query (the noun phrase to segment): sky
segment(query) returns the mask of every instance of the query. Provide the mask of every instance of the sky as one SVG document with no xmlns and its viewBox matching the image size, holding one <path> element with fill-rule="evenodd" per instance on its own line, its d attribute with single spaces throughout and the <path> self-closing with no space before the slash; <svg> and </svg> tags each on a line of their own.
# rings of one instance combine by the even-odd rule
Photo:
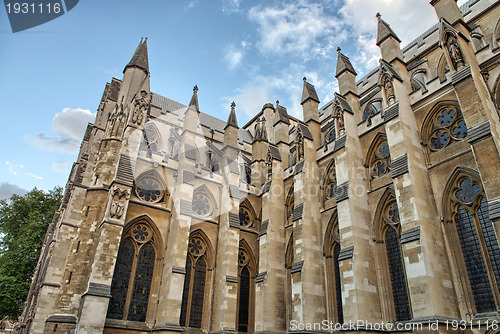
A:
<svg viewBox="0 0 500 334">
<path fill-rule="evenodd" d="M 429 0 L 302 0 L 294 1 L 272 0 L 195 0 L 191 1 L 167 0 L 80 0 L 77 6 L 65 14 L 45 24 L 13 34 L 4 8 L 0 8 L 0 88 L 2 124 L 0 154 L 0 200 L 14 193 L 22 194 L 36 187 L 46 190 L 65 185 L 88 122 L 92 122 L 106 83 L 114 77 L 121 79 L 124 67 L 129 61 L 142 36 L 147 37 L 152 91 L 184 104 L 189 103 L 194 85 L 198 85 L 200 110 L 224 120 L 228 117 L 231 102 L 235 100 L 238 122 L 241 127 L 262 109 L 263 104 L 279 101 L 291 115 L 301 118 L 300 100 L 304 75 L 315 86 L 322 105 L 332 99 L 337 86 L 334 76 L 338 46 L 350 58 L 360 78 L 378 65 L 380 51 L 375 44 L 377 20 L 374 15 L 379 11 L 402 41 L 402 48 L 438 21 Z"/>
</svg>

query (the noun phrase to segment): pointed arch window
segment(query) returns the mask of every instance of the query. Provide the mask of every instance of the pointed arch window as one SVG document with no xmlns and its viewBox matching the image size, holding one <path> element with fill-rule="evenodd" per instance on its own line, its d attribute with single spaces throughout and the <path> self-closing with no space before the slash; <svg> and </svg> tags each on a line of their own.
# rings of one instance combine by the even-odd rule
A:
<svg viewBox="0 0 500 334">
<path fill-rule="evenodd" d="M 395 199 L 392 191 L 386 190 L 377 209 L 376 220 L 376 257 L 379 265 L 382 269 L 380 272 L 381 299 L 393 301 L 390 303 L 385 303 L 384 316 L 390 321 L 403 321 L 412 319 L 412 314 L 410 298 L 406 277 L 406 273 L 401 244 L 400 240 L 401 236 L 401 226 L 398 206 Z"/>
<path fill-rule="evenodd" d="M 376 100 L 374 101 L 369 103 L 365 109 L 363 115 L 363 121 L 368 121 L 370 126 L 372 116 L 379 114 L 382 109 L 382 101 L 380 100 Z"/>
<path fill-rule="evenodd" d="M 391 162 L 389 146 L 385 135 L 380 135 L 374 142 L 370 151 L 369 166 L 371 179 L 375 179 L 383 176 L 389 173 L 391 168 Z"/>
<path fill-rule="evenodd" d="M 203 312 L 205 301 L 205 288 L 207 280 L 207 244 L 201 237 L 195 236 L 190 238 L 188 246 L 188 253 L 185 267 L 186 271 L 183 290 L 180 319 L 180 325 L 185 327 L 202 328 Z"/>
<path fill-rule="evenodd" d="M 341 277 L 339 259 L 340 251 L 341 249 L 338 223 L 337 218 L 337 213 L 335 212 L 327 229 L 325 234 L 324 251 L 327 275 L 327 290 L 330 297 L 328 301 L 329 314 L 331 314 L 337 323 L 343 323 L 342 287 L 341 282 Z"/>
<path fill-rule="evenodd" d="M 325 138 L 325 142 L 328 143 L 329 143 L 335 140 L 336 136 L 336 133 L 335 126 L 332 126 L 332 127 L 326 135 Z"/>
<path fill-rule="evenodd" d="M 250 328 L 251 312 L 250 313 L 252 294 L 252 274 L 255 267 L 251 252 L 244 246 L 249 246 L 243 241 L 241 242 L 238 254 L 238 306 L 237 319 L 238 321 L 237 326 L 238 332 L 249 332 Z"/>
<path fill-rule="evenodd" d="M 333 161 L 328 169 L 324 177 L 323 183 L 324 193 L 324 200 L 327 200 L 335 198 L 335 194 L 337 186 L 336 173 L 335 163 Z"/>
<path fill-rule="evenodd" d="M 294 207 L 294 187 L 292 186 L 288 192 L 288 194 L 285 205 L 286 205 L 286 211 L 285 209 L 286 215 L 286 224 L 288 224 L 292 223 Z"/>
<path fill-rule="evenodd" d="M 201 186 L 201 187 L 195 190 L 193 195 L 192 204 L 192 210 L 194 214 L 200 217 L 206 218 L 212 216 L 214 212 L 214 202 L 213 197 L 209 190 L 205 186 Z"/>
<path fill-rule="evenodd" d="M 140 222 L 131 227 L 125 234 L 120 245 L 114 271 L 111 287 L 111 297 L 108 308 L 107 317 L 111 319 L 145 322 L 147 317 L 150 293 L 156 258 L 156 252 L 155 241 L 152 230 L 147 224 Z"/>
<path fill-rule="evenodd" d="M 437 104 L 429 114 L 424 122 L 422 134 L 424 142 L 431 152 L 439 151 L 453 143 L 465 139 L 468 135 L 468 130 L 461 111 L 457 103 L 450 102 L 448 103 L 444 102 Z"/>
<path fill-rule="evenodd" d="M 142 150 L 146 150 L 146 155 L 147 157 L 151 157 L 153 152 L 159 152 L 159 149 L 160 139 L 156 129 L 152 126 L 146 126 L 145 131 L 144 129 L 143 139 L 141 143 L 140 149 Z"/>
<path fill-rule="evenodd" d="M 465 266 L 475 308 L 474 312 L 480 313 L 494 311 L 499 307 L 495 301 L 499 295 L 498 287 L 500 283 L 500 250 L 496 233 L 489 217 L 488 204 L 480 181 L 471 175 L 464 175 L 457 178 L 450 190 L 451 216 L 454 223 L 460 246 L 459 250 L 455 249 L 455 253 L 461 253 Z"/>
</svg>

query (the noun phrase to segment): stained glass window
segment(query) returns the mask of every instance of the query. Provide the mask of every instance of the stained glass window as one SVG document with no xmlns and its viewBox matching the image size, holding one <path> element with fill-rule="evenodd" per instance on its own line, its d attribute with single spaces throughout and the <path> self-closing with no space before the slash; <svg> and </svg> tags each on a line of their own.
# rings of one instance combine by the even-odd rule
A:
<svg viewBox="0 0 500 334">
<path fill-rule="evenodd" d="M 473 181 L 471 178 L 467 177 L 459 181 L 457 188 L 454 192 L 453 201 L 458 203 L 454 219 L 467 272 L 474 302 L 478 313 L 494 311 L 497 309 L 493 292 L 493 285 L 500 283 L 500 250 L 497 237 L 492 223 L 489 217 L 487 200 L 480 195 L 482 192 L 482 187 L 480 183 Z"/>
<path fill-rule="evenodd" d="M 155 265 L 156 255 L 151 232 L 145 224 L 137 224 L 128 230 L 124 236 L 119 249 L 111 286 L 111 299 L 108 307 L 107 318 L 132 321 L 145 322 L 147 314 L 152 279 Z"/>
<path fill-rule="evenodd" d="M 333 164 L 327 174 L 324 183 L 325 191 L 324 195 L 326 200 L 330 199 L 335 198 L 335 194 L 337 186 L 335 165 Z"/>
<path fill-rule="evenodd" d="M 335 243 L 333 254 L 335 277 L 336 301 L 337 311 L 337 319 L 338 323 L 344 323 L 343 316 L 342 293 L 341 282 L 341 277 L 338 258 L 339 258 L 340 250 L 341 249 L 339 244 Z"/>
<path fill-rule="evenodd" d="M 188 247 L 188 253 L 186 261 L 186 270 L 181 307 L 180 322 L 181 326 L 196 328 L 201 328 L 202 325 L 205 289 L 207 270 L 207 266 L 205 254 L 206 252 L 206 244 L 200 237 L 193 237 L 189 240 Z"/>
<path fill-rule="evenodd" d="M 411 320 L 411 313 L 404 267 L 399 238 L 397 231 L 393 228 L 389 227 L 386 232 L 385 239 L 386 248 L 388 259 L 394 306 L 396 314 L 396 321 Z"/>
<path fill-rule="evenodd" d="M 130 239 L 125 239 L 120 246 L 115 266 L 115 269 L 111 285 L 111 297 L 108 308 L 107 318 L 116 319 L 121 319 L 123 318 L 128 289 L 134 256 L 134 245 Z"/>
<path fill-rule="evenodd" d="M 239 282 L 239 306 L 238 311 L 239 309 L 238 316 L 238 332 L 248 332 L 249 316 L 249 307 L 250 285 L 250 273 L 248 269 L 248 266 L 244 266 L 241 270 Z"/>
<path fill-rule="evenodd" d="M 437 151 L 447 146 L 452 142 L 459 141 L 467 137 L 468 131 L 462 113 L 459 108 L 452 106 L 448 106 L 440 110 L 433 116 L 430 125 L 428 142 L 429 146 L 432 151 Z"/>
</svg>

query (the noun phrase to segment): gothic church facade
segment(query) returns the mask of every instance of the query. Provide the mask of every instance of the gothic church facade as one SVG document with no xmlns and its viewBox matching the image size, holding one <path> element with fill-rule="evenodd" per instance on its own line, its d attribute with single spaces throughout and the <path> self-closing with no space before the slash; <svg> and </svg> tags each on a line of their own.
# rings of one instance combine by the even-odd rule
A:
<svg viewBox="0 0 500 334">
<path fill-rule="evenodd" d="M 147 41 L 141 41 L 120 80 L 114 78 L 105 87 L 94 124 L 89 124 L 67 184 L 63 201 L 49 228 L 22 317 L 20 333 L 225 333 L 244 332 L 267 333 L 327 333 L 336 330 L 307 324 L 358 322 L 401 324 L 437 323 L 440 332 L 447 332 L 446 321 L 498 319 L 500 304 L 500 250 L 497 236 L 500 231 L 500 2 L 493 0 L 471 0 L 459 8 L 454 0 L 431 0 L 440 22 L 403 49 L 389 24 L 378 15 L 377 43 L 381 51 L 380 66 L 359 80 L 349 58 L 339 50 L 336 71 L 339 89 L 333 100 L 321 105 L 313 85 L 304 78 L 302 98 L 303 120 L 291 117 L 283 105 L 266 103 L 249 123 L 239 128 L 234 103 L 227 122 L 200 112 L 196 87 L 187 106 L 150 91 Z M 377 331 L 360 323 L 356 331 Z"/>
</svg>

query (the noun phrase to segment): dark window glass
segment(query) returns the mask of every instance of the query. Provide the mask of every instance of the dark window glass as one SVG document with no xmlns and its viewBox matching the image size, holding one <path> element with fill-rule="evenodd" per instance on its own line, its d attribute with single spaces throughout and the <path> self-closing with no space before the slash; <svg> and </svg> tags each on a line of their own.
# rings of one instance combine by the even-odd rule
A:
<svg viewBox="0 0 500 334">
<path fill-rule="evenodd" d="M 493 270 L 497 285 L 500 285 L 500 249 L 495 231 L 492 223 L 489 217 L 488 201 L 484 198 L 481 201 L 481 205 L 478 211 L 478 215 L 481 227 L 486 243 L 488 249 L 488 253 Z"/>
<path fill-rule="evenodd" d="M 197 262 L 195 268 L 192 297 L 190 314 L 189 323 L 189 327 L 201 328 L 202 320 L 204 297 L 204 293 L 206 273 L 206 263 L 204 259 L 200 258 Z"/>
<path fill-rule="evenodd" d="M 155 257 L 155 250 L 151 243 L 148 243 L 141 248 L 138 259 L 131 298 L 128 316 L 127 320 L 145 322 L 147 311 L 152 278 L 154 269 Z"/>
<path fill-rule="evenodd" d="M 249 303 L 250 281 L 250 275 L 247 265 L 242 270 L 240 274 L 239 289 L 239 304 L 238 327 L 238 332 L 248 332 L 249 314 Z"/>
<path fill-rule="evenodd" d="M 126 300 L 134 256 L 134 245 L 130 239 L 126 239 L 122 243 L 119 248 L 115 269 L 111 285 L 111 298 L 109 304 L 107 315 L 107 318 L 116 319 L 123 319 L 123 316 Z"/>
<path fill-rule="evenodd" d="M 182 302 L 181 306 L 180 323 L 181 327 L 186 325 L 186 316 L 188 300 L 189 296 L 189 292 L 191 277 L 191 269 L 192 265 L 190 256 L 187 256 L 185 269 L 186 269 L 183 292 Z"/>
<path fill-rule="evenodd" d="M 388 227 L 385 238 L 391 281 L 396 317 L 396 321 L 411 320 L 411 313 L 409 301 L 404 266 L 403 261 L 399 239 L 396 231 L 394 228 Z"/>
<path fill-rule="evenodd" d="M 344 322 L 343 317 L 343 311 L 341 289 L 340 273 L 339 262 L 338 260 L 340 252 L 340 246 L 337 242 L 334 247 L 334 251 L 333 255 L 335 271 L 335 279 L 336 297 L 337 309 L 338 323 L 342 323 Z"/>
<path fill-rule="evenodd" d="M 481 249 L 478 236 L 474 225 L 473 218 L 462 206 L 459 206 L 455 219 L 456 226 L 467 270 L 469 280 L 477 311 L 479 313 L 497 310 L 495 304 L 490 283 L 488 277 L 487 271 Z"/>
</svg>

